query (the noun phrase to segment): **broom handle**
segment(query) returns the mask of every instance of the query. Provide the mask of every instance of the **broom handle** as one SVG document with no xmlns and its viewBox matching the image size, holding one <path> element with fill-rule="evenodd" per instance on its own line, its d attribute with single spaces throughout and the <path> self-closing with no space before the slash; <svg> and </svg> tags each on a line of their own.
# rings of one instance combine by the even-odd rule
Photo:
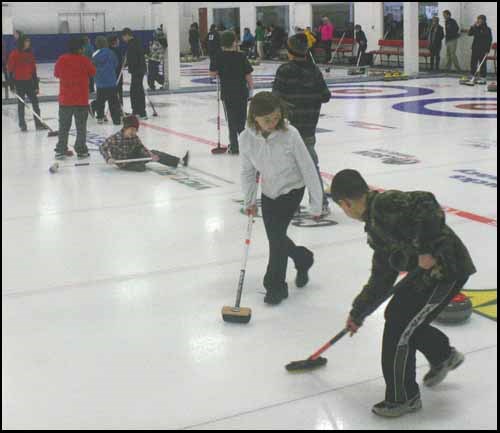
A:
<svg viewBox="0 0 500 433">
<path fill-rule="evenodd" d="M 478 66 L 474 75 L 473 74 L 473 78 L 479 73 L 481 68 L 489 53 L 487 53 L 484 57 L 481 62 Z"/>
<path fill-rule="evenodd" d="M 221 146 L 221 129 L 220 108 L 220 103 L 221 105 L 220 96 L 220 79 L 218 74 L 216 78 L 217 82 L 217 105 L 218 103 L 217 112 L 217 121 L 218 139 L 218 143 L 217 147 L 220 148 Z"/>
<path fill-rule="evenodd" d="M 119 164 L 123 163 L 140 162 L 147 162 L 151 161 L 151 158 L 136 158 L 134 159 L 118 160 L 113 163 Z M 71 164 L 66 164 L 59 167 L 87 166 L 94 165 L 98 164 L 103 165 L 108 164 L 104 162 L 99 163 L 85 162 L 78 162 Z"/>
<path fill-rule="evenodd" d="M 312 361 L 313 361 L 320 357 L 321 353 L 322 354 L 326 351 L 333 345 L 346 335 L 349 331 L 346 327 L 320 349 L 308 359 Z"/>
<path fill-rule="evenodd" d="M 237 297 L 235 305 L 235 308 L 239 308 L 241 303 L 242 293 L 244 280 L 248 258 L 249 253 L 249 249 L 251 242 L 252 229 L 254 221 L 253 215 L 249 215 L 248 220 L 245 243 L 244 253 L 241 271 L 240 272 L 240 276 L 238 284 L 238 288 Z"/>
<path fill-rule="evenodd" d="M 417 268 L 416 270 L 409 274 L 391 288 L 382 301 L 375 308 L 371 310 L 368 314 L 370 314 L 376 309 L 396 291 L 410 280 L 414 279 L 417 276 L 422 272 L 420 268 Z M 329 349 L 333 345 L 350 332 L 346 327 L 320 349 L 308 359 L 312 361 L 320 357 L 320 355 Z"/>
<path fill-rule="evenodd" d="M 27 107 L 36 118 L 52 132 L 55 132 L 37 113 L 28 105 L 24 99 L 20 97 L 17 93 L 14 93 L 17 98 L 23 103 L 25 107 Z"/>
</svg>

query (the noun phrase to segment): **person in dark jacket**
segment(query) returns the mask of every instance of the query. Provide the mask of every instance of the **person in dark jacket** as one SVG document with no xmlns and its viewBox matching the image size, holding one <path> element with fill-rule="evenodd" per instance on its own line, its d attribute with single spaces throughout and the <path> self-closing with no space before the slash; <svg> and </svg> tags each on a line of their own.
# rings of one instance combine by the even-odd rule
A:
<svg viewBox="0 0 500 433">
<path fill-rule="evenodd" d="M 134 36 L 130 28 L 124 28 L 122 31 L 122 40 L 127 43 L 126 64 L 131 77 L 130 94 L 132 110 L 132 114 L 139 116 L 143 120 L 147 120 L 145 94 L 143 84 L 144 76 L 147 70 L 146 66 L 145 55 L 141 40 Z"/>
<path fill-rule="evenodd" d="M 483 59 L 489 52 L 493 41 L 491 28 L 487 24 L 487 19 L 485 15 L 479 15 L 475 24 L 469 29 L 468 35 L 474 37 L 472 45 L 471 68 L 471 74 L 475 74 L 479 65 Z M 479 76 L 486 78 L 487 74 L 487 62 L 486 61 L 482 63 Z"/>
<path fill-rule="evenodd" d="M 197 26 L 194 22 L 190 27 L 189 34 L 189 43 L 191 48 L 191 52 L 194 58 L 199 58 L 200 56 L 200 34 Z"/>
<path fill-rule="evenodd" d="M 316 166 L 321 183 L 323 184 L 320 173 L 318 156 L 315 150 L 316 138 L 316 130 L 319 119 L 322 104 L 329 102 L 331 98 L 331 93 L 319 68 L 313 63 L 309 61 L 309 53 L 307 37 L 303 34 L 297 34 L 288 39 L 287 45 L 289 61 L 278 68 L 273 86 L 272 93 L 280 97 L 289 104 L 289 111 L 288 115 L 290 123 L 298 130 Z M 325 194 L 323 200 L 323 216 L 327 215 L 329 211 L 328 201 Z"/>
<path fill-rule="evenodd" d="M 83 50 L 84 44 L 82 38 L 72 38 L 69 42 L 69 53 L 60 56 L 57 60 L 54 69 L 54 76 L 59 79 L 60 83 L 59 96 L 59 127 L 58 142 L 56 146 L 56 159 L 65 159 L 69 133 L 74 116 L 77 133 L 74 147 L 79 158 L 87 158 L 90 156 L 86 142 L 87 126 L 87 121 L 89 113 L 89 84 L 90 78 L 95 76 L 96 69 L 92 62 L 83 54 Z"/>
<path fill-rule="evenodd" d="M 206 40 L 208 53 L 210 60 L 210 71 L 215 65 L 215 61 L 216 57 L 221 50 L 220 36 L 216 25 L 212 24 Z"/>
<path fill-rule="evenodd" d="M 461 71 L 461 67 L 456 54 L 457 48 L 458 40 L 460 36 L 460 29 L 455 19 L 453 19 L 449 10 L 443 11 L 443 16 L 445 20 L 445 34 L 446 48 L 447 60 L 446 69 L 451 71 L 452 62 L 457 71 Z"/>
<path fill-rule="evenodd" d="M 429 48 L 431 56 L 430 59 L 430 71 L 434 70 L 439 71 L 440 65 L 440 55 L 442 47 L 442 42 L 444 38 L 444 31 L 443 27 L 439 23 L 439 17 L 433 16 L 431 26 L 429 30 L 429 34 L 428 38 L 429 42 Z"/>
<path fill-rule="evenodd" d="M 231 31 L 226 31 L 221 36 L 221 42 L 223 49 L 217 56 L 214 63 L 210 68 L 210 75 L 214 77 L 218 76 L 220 81 L 221 89 L 221 97 L 224 107 L 229 129 L 230 141 L 228 152 L 235 155 L 239 154 L 239 148 L 238 135 L 244 130 L 247 117 L 247 109 L 249 94 L 249 90 L 253 89 L 253 82 L 252 75 L 253 69 L 245 55 L 237 50 L 237 43 L 235 34 Z"/>
<path fill-rule="evenodd" d="M 331 185 L 332 198 L 350 218 L 364 222 L 369 244 L 374 251 L 370 279 L 353 303 L 346 325 L 352 336 L 362 326 L 364 319 L 379 307 L 392 293 L 393 285 L 401 272 L 410 272 L 406 279 L 394 294 L 385 311 L 385 324 L 382 346 L 382 366 L 386 387 L 385 400 L 375 405 L 372 410 L 375 414 L 385 417 L 397 417 L 421 409 L 420 391 L 416 379 L 416 350 L 420 351 L 428 359 L 431 369 L 423 378 L 424 386 L 432 387 L 443 381 L 448 372 L 458 367 L 464 360 L 464 355 L 452 347 L 448 338 L 443 332 L 431 325 L 432 321 L 443 311 L 464 286 L 470 276 L 477 271 L 466 247 L 454 231 L 446 224 L 445 213 L 432 193 L 423 191 L 405 192 L 394 190 L 383 192 L 371 191 L 362 176 L 356 170 L 346 169 L 336 174 Z"/>
<path fill-rule="evenodd" d="M 122 72 L 124 57 L 120 48 L 119 37 L 116 35 L 112 35 L 108 37 L 108 45 L 111 50 L 115 55 L 118 61 L 116 70 L 117 84 L 116 86 L 118 99 L 120 104 L 121 109 L 123 112 L 123 74 Z"/>
<path fill-rule="evenodd" d="M 160 65 L 164 64 L 165 49 L 155 35 L 152 42 L 151 41 L 149 52 L 147 56 L 148 60 L 148 73 L 147 80 L 149 89 L 153 91 L 156 90 L 155 85 L 156 81 L 161 85 L 160 90 L 162 90 L 165 83 L 165 79 L 164 75 L 160 74 Z"/>
<path fill-rule="evenodd" d="M 94 52 L 94 47 L 90 41 L 90 39 L 86 34 L 83 38 L 84 46 L 83 53 L 88 59 L 92 61 L 92 56 Z M 95 91 L 95 85 L 94 78 L 90 76 L 89 87 L 89 93 L 94 93 Z"/>
<path fill-rule="evenodd" d="M 100 124 L 107 119 L 104 114 L 105 105 L 108 101 L 109 110 L 114 124 L 118 126 L 121 122 L 121 111 L 117 93 L 116 84 L 117 79 L 116 72 L 118 65 L 118 60 L 112 50 L 108 48 L 107 39 L 103 36 L 96 37 L 96 46 L 97 50 L 93 53 L 92 60 L 96 68 L 95 83 L 97 91 L 97 98 L 92 104 L 92 110 L 96 113 L 97 121 Z"/>
<path fill-rule="evenodd" d="M 354 28 L 355 32 L 355 39 L 358 45 L 358 51 L 356 59 L 356 64 L 358 64 L 358 61 L 360 66 L 364 66 L 362 63 L 362 57 L 365 55 L 367 48 L 368 43 L 367 38 L 363 30 L 362 29 L 361 25 L 357 24 Z"/>
<path fill-rule="evenodd" d="M 39 92 L 39 81 L 37 76 L 36 63 L 31 47 L 31 41 L 29 37 L 25 35 L 21 35 L 17 42 L 17 49 L 13 51 L 8 58 L 7 67 L 13 81 L 11 88 L 14 87 L 16 94 L 27 102 L 26 96 L 31 101 L 34 112 L 40 116 L 40 110 L 37 96 Z M 18 100 L 18 120 L 20 129 L 24 132 L 28 130 L 25 119 L 25 106 L 22 102 Z M 47 129 L 47 126 L 42 123 L 36 116 L 33 116 L 36 129 L 39 130 Z"/>
</svg>

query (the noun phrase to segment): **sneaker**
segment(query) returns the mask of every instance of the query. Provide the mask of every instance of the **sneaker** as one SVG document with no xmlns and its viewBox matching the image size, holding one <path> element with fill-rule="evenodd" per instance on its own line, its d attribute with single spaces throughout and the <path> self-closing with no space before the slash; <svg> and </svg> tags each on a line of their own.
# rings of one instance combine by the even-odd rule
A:
<svg viewBox="0 0 500 433">
<path fill-rule="evenodd" d="M 235 155 L 239 155 L 239 150 L 238 148 L 233 146 L 232 148 L 231 145 L 228 149 L 227 153 L 230 154 Z"/>
<path fill-rule="evenodd" d="M 423 382 L 425 386 L 430 387 L 436 386 L 444 380 L 449 372 L 459 367 L 465 360 L 465 356 L 454 348 L 451 348 L 451 353 L 448 359 L 441 364 L 437 366 L 430 366 L 430 370 L 424 377 Z"/>
<path fill-rule="evenodd" d="M 314 256 L 312 252 L 307 249 L 303 247 L 297 247 L 302 250 L 304 255 L 304 262 L 303 266 L 297 268 L 296 285 L 298 288 L 302 288 L 306 286 L 309 281 L 309 277 L 308 272 L 314 263 Z"/>
<path fill-rule="evenodd" d="M 20 130 L 23 132 L 27 132 L 27 125 L 20 125 Z"/>
<path fill-rule="evenodd" d="M 87 153 L 78 153 L 77 156 L 78 159 L 85 159 L 90 157 L 90 153 L 86 152 Z"/>
<path fill-rule="evenodd" d="M 47 130 L 49 129 L 48 126 L 47 126 L 44 124 L 39 124 L 35 126 L 36 130 Z"/>
<path fill-rule="evenodd" d="M 100 119 L 97 119 L 97 122 L 100 126 L 101 125 L 105 122 L 104 121 L 102 118 L 98 118 Z"/>
<path fill-rule="evenodd" d="M 410 400 L 404 403 L 394 403 L 383 401 L 373 406 L 372 411 L 375 414 L 383 417 L 394 418 L 402 416 L 408 413 L 416 412 L 422 408 L 422 404 L 419 393 L 417 396 Z"/>
<path fill-rule="evenodd" d="M 67 157 L 66 156 L 65 152 L 56 151 L 55 158 L 57 160 L 63 160 Z"/>
<path fill-rule="evenodd" d="M 189 151 L 188 151 L 182 159 L 183 166 L 187 167 L 189 163 L 190 156 Z"/>
</svg>

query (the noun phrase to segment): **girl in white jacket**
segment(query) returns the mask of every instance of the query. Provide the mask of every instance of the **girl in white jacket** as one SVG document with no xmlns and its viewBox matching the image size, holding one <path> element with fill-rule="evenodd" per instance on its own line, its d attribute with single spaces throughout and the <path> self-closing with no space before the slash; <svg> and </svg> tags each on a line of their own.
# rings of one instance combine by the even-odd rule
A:
<svg viewBox="0 0 500 433">
<path fill-rule="evenodd" d="M 286 275 L 288 256 L 294 260 L 297 271 L 296 287 L 304 287 L 309 281 L 308 272 L 313 264 L 313 253 L 304 247 L 298 247 L 287 235 L 287 229 L 303 198 L 306 185 L 311 197 L 311 211 L 316 221 L 320 219 L 323 196 L 323 192 L 314 163 L 298 131 L 287 122 L 284 102 L 278 97 L 269 92 L 262 92 L 254 96 L 250 105 L 247 128 L 240 136 L 240 151 L 242 164 L 241 177 L 247 214 L 256 214 L 257 187 L 256 176 L 259 171 L 262 188 L 262 213 L 270 248 L 268 268 L 263 282 L 267 292 L 264 302 L 275 306 L 288 297 L 288 287 L 286 281 Z"/>
</svg>

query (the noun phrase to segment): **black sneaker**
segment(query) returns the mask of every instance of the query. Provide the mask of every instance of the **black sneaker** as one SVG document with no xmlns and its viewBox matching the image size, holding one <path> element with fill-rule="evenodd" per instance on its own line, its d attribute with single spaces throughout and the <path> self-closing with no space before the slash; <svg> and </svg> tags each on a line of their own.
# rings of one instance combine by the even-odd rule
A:
<svg viewBox="0 0 500 433">
<path fill-rule="evenodd" d="M 90 153 L 88 152 L 84 153 L 78 153 L 77 156 L 78 159 L 85 159 L 90 157 Z"/>
<path fill-rule="evenodd" d="M 302 288 L 306 286 L 309 281 L 309 277 L 308 272 L 314 263 L 314 256 L 312 252 L 307 249 L 303 247 L 297 247 L 303 251 L 304 259 L 303 263 L 301 263 L 300 267 L 297 267 L 296 285 L 298 288 Z"/>
<path fill-rule="evenodd" d="M 190 156 L 189 151 L 188 151 L 182 159 L 183 166 L 187 167 L 189 163 Z"/>
<path fill-rule="evenodd" d="M 417 396 L 410 400 L 404 403 L 394 403 L 383 401 L 373 406 L 372 412 L 380 416 L 390 418 L 394 418 L 402 416 L 408 413 L 415 412 L 422 409 L 422 404 L 419 393 Z"/>
<path fill-rule="evenodd" d="M 281 292 L 267 292 L 266 296 L 265 294 L 264 302 L 269 305 L 278 305 L 282 302 L 283 298 Z"/>
<path fill-rule="evenodd" d="M 444 380 L 449 372 L 459 367 L 465 360 L 465 356 L 454 348 L 451 348 L 451 353 L 448 359 L 441 364 L 437 366 L 431 366 L 430 370 L 424 377 L 423 381 L 425 386 L 430 387 L 436 386 Z"/>
<path fill-rule="evenodd" d="M 20 130 L 23 132 L 27 132 L 27 125 L 20 125 Z"/>
</svg>

